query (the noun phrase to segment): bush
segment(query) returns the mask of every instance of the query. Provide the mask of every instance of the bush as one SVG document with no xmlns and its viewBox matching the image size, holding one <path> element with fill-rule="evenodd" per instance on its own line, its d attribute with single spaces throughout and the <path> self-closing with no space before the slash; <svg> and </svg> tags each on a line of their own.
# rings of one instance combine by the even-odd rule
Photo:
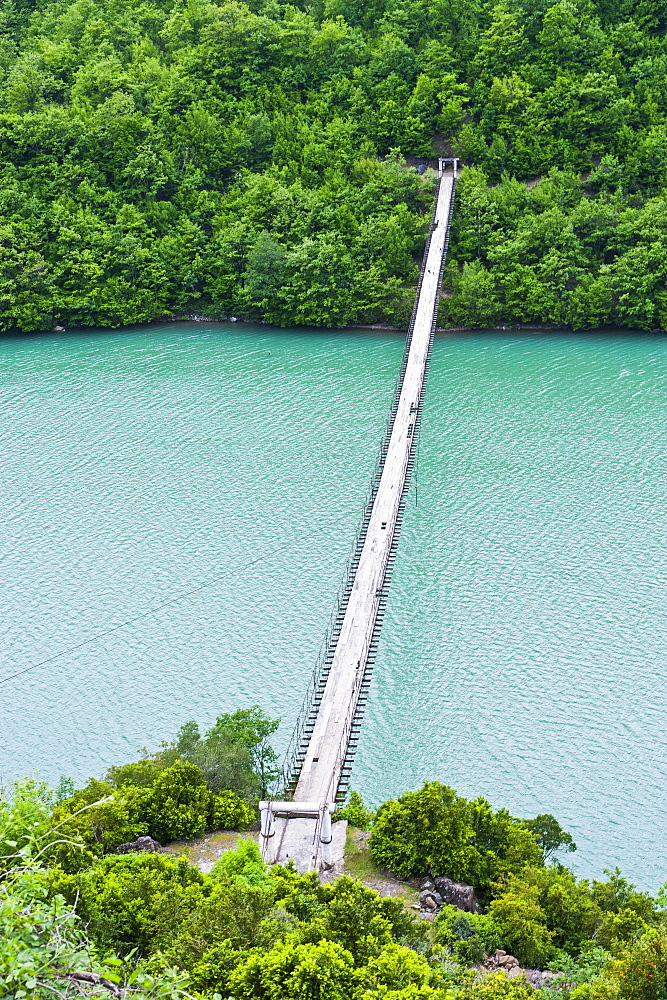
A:
<svg viewBox="0 0 667 1000">
<path fill-rule="evenodd" d="M 553 932 L 548 929 L 546 916 L 540 905 L 539 888 L 533 885 L 512 881 L 509 887 L 501 897 L 492 901 L 489 912 L 491 918 L 497 927 L 505 949 L 513 954 L 521 964 L 533 967 L 543 967 L 553 954 L 552 940 Z"/>
<path fill-rule="evenodd" d="M 231 993 L 239 1000 L 318 1000 L 348 1000 L 353 995 L 356 979 L 352 955 L 336 942 L 325 940 L 312 944 L 299 944 L 289 941 L 277 943 L 270 951 L 250 955 L 230 976 Z"/>
<path fill-rule="evenodd" d="M 231 879 L 246 885 L 265 887 L 275 893 L 275 885 L 261 857 L 258 845 L 252 840 L 244 839 L 239 841 L 236 850 L 226 851 L 215 863 L 211 871 L 211 875 L 217 878 Z"/>
<path fill-rule="evenodd" d="M 335 820 L 347 820 L 350 825 L 361 830 L 367 830 L 372 823 L 375 815 L 373 811 L 365 808 L 362 796 L 357 791 L 352 791 L 350 795 L 349 800 L 344 806 L 338 809 L 335 815 Z"/>
<path fill-rule="evenodd" d="M 250 805 L 233 792 L 228 790 L 212 797 L 209 825 L 212 830 L 238 830 L 246 828 L 256 820 L 256 812 Z"/>
<path fill-rule="evenodd" d="M 473 964 L 481 962 L 486 955 L 503 946 L 503 942 L 498 928 L 488 915 L 466 913 L 451 905 L 447 905 L 442 908 L 435 921 L 434 926 L 436 941 L 448 947 L 460 963 Z"/>
<path fill-rule="evenodd" d="M 664 930 L 650 930 L 639 941 L 613 961 L 609 962 L 601 975 L 595 978 L 592 983 L 580 986 L 571 995 L 571 1000 L 665 1000 L 667 996 L 667 935 Z"/>
<path fill-rule="evenodd" d="M 178 761 L 160 773 L 150 788 L 150 797 L 147 802 L 146 809 L 151 835 L 163 843 L 183 838 L 192 838 L 202 834 L 209 828 L 209 818 L 213 810 L 213 798 L 199 769 L 193 765 L 182 761 Z"/>
<path fill-rule="evenodd" d="M 437 782 L 426 783 L 421 790 L 403 795 L 400 799 L 384 803 L 378 810 L 369 841 L 371 855 L 375 863 L 405 877 L 428 873 L 434 876 L 447 875 L 457 880 L 469 882 L 482 889 L 489 888 L 501 874 L 519 870 L 527 863 L 537 864 L 543 856 L 533 834 L 519 821 L 515 820 L 503 809 L 495 814 L 484 798 L 470 803 L 451 789 Z"/>
<path fill-rule="evenodd" d="M 149 823 L 146 813 L 150 793 L 144 789 L 129 787 L 118 790 L 106 782 L 90 779 L 86 786 L 56 807 L 53 813 L 52 822 L 59 836 L 84 845 L 93 855 L 102 856 L 115 850 L 120 844 L 131 841 L 149 832 Z M 69 870 L 77 870 L 89 860 L 86 852 L 77 851 L 65 843 L 56 848 L 54 856 L 59 864 Z"/>
<path fill-rule="evenodd" d="M 45 879 L 51 895 L 61 893 L 76 909 L 87 925 L 89 934 L 101 946 L 129 950 L 136 947 L 146 956 L 170 944 L 180 925 L 187 915 L 200 906 L 214 885 L 183 857 L 177 859 L 163 855 L 146 853 L 120 856 L 111 855 L 97 861 L 86 871 L 73 875 L 54 869 Z"/>
</svg>

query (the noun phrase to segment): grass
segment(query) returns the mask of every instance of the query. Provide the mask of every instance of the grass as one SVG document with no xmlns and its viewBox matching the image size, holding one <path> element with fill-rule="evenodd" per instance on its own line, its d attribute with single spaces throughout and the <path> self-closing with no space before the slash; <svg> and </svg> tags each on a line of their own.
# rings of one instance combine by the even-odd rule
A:
<svg viewBox="0 0 667 1000">
<path fill-rule="evenodd" d="M 379 883 L 383 883 L 387 888 L 391 888 L 391 895 L 403 900 L 407 907 L 417 901 L 419 893 L 413 887 L 398 879 L 389 872 L 376 866 L 372 860 L 367 843 L 367 834 L 348 825 L 345 853 L 345 872 L 354 878 L 374 889 L 380 889 Z"/>
</svg>

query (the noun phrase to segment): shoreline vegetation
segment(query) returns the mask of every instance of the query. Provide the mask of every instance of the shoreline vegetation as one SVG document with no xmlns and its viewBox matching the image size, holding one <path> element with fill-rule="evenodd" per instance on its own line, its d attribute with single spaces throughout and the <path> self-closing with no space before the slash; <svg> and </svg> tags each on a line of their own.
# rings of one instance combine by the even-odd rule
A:
<svg viewBox="0 0 667 1000">
<path fill-rule="evenodd" d="M 237 316 L 278 326 L 340 327 L 381 323 L 404 329 L 409 319 L 431 206 L 437 156 L 456 154 L 466 166 L 459 180 L 438 327 L 481 328 L 525 323 L 579 329 L 610 327 L 663 330 L 667 325 L 667 48 L 664 4 L 655 0 L 508 0 L 374 1 L 360 6 L 341 0 L 292 5 L 263 0 L 132 2 L 128 0 L 8 0 L 0 14 L 0 330 L 29 332 L 59 326 L 120 327 L 183 314 Z"/>
<path fill-rule="evenodd" d="M 175 740 L 133 762 L 111 767 L 103 781 L 93 778 L 79 791 L 64 777 L 55 791 L 29 778 L 0 795 L 0 983 L 8 1000 L 110 996 L 154 1000 L 505 1000 L 663 1000 L 667 986 L 667 885 L 654 898 L 627 882 L 616 868 L 597 880 L 578 879 L 563 862 L 577 845 L 551 814 L 521 820 L 481 798 L 470 802 L 436 780 L 371 810 L 355 792 L 335 816 L 348 822 L 349 871 L 321 878 L 281 866 L 265 867 L 251 832 L 234 838 L 204 832 L 257 828 L 257 802 L 278 779 L 277 757 L 268 741 L 279 724 L 255 707 L 221 715 L 203 735 L 194 721 L 184 724 Z M 183 851 L 192 838 L 218 845 L 217 856 L 200 870 Z"/>
</svg>

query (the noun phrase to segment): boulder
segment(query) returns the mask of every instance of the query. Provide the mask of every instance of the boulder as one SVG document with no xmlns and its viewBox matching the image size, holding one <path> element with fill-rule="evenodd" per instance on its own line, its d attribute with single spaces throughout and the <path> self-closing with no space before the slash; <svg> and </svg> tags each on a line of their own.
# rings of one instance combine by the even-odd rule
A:
<svg viewBox="0 0 667 1000">
<path fill-rule="evenodd" d="M 537 988 L 541 988 L 550 985 L 557 974 L 551 971 L 543 971 L 536 969 L 525 968 L 523 973 L 530 984 Z"/>
<path fill-rule="evenodd" d="M 519 967 L 517 962 L 517 965 L 510 968 L 509 969 L 506 974 L 508 979 L 512 979 L 517 978 L 524 975 L 523 968 Z"/>
<path fill-rule="evenodd" d="M 501 967 L 506 969 L 513 968 L 519 966 L 519 962 L 513 955 L 506 954 L 497 960 L 497 964 Z"/>
<path fill-rule="evenodd" d="M 161 844 L 149 836 L 141 836 L 136 841 L 122 844 L 117 847 L 115 853 L 118 854 L 124 854 L 136 852 L 158 852 L 161 848 Z"/>
<path fill-rule="evenodd" d="M 481 907 L 475 896 L 473 887 L 462 883 L 458 883 L 447 877 L 439 877 L 434 880 L 436 889 L 443 899 L 443 902 L 454 906 L 466 912 L 477 913 L 481 912 Z"/>
</svg>

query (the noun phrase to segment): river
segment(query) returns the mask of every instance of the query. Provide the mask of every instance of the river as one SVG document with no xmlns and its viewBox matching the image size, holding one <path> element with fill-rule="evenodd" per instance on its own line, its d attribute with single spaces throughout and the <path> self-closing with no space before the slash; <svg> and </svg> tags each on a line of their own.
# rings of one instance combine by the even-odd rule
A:
<svg viewBox="0 0 667 1000">
<path fill-rule="evenodd" d="M 1 567 L 0 588 L 2 662 L 0 683 L 0 780 L 36 773 L 54 784 L 62 773 L 80 781 L 169 738 L 190 717 L 207 726 L 218 713 L 256 702 L 284 722 L 275 746 L 285 746 L 330 613 L 383 430 L 402 351 L 400 335 L 362 331 L 283 331 L 239 325 L 173 324 L 154 328 L 0 338 Z M 580 849 L 567 860 L 583 876 L 617 865 L 643 888 L 655 889 L 667 880 L 664 803 L 667 798 L 665 635 L 667 624 L 667 458 L 664 442 L 667 360 L 664 337 L 630 333 L 522 334 L 510 331 L 436 338 L 419 451 L 353 783 L 372 804 L 434 778 L 524 816 L 551 811 L 574 836 Z"/>
</svg>

